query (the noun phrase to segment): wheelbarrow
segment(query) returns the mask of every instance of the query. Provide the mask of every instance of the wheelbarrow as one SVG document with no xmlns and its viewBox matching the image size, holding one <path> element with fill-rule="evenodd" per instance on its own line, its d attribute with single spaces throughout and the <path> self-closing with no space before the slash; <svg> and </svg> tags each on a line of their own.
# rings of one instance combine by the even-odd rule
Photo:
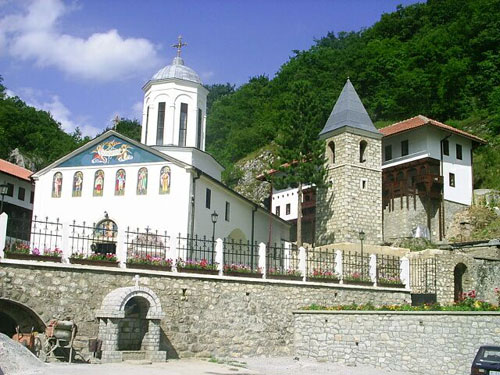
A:
<svg viewBox="0 0 500 375">
<path fill-rule="evenodd" d="M 73 321 L 56 320 L 50 320 L 45 331 L 45 335 L 44 354 L 46 358 L 50 357 L 59 359 L 64 357 L 57 355 L 56 350 L 59 349 L 69 349 L 69 363 L 72 363 L 73 351 L 73 345 L 77 330 L 77 326 Z"/>
</svg>

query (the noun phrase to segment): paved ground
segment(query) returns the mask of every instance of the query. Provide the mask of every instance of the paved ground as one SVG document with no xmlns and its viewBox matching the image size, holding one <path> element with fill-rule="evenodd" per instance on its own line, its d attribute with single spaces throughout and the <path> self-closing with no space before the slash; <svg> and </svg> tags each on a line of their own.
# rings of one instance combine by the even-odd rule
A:
<svg viewBox="0 0 500 375">
<path fill-rule="evenodd" d="M 318 375 L 377 375 L 396 374 L 386 370 L 364 367 L 350 367 L 329 363 L 320 363 L 309 360 L 295 360 L 291 358 L 252 358 L 250 359 L 243 359 L 222 363 L 216 363 L 206 360 L 192 359 L 170 360 L 166 363 L 145 364 L 145 365 L 129 363 L 92 365 L 86 364 L 74 364 L 70 365 L 62 363 L 48 365 L 44 375 L 148 375 L 237 375 L 307 375 L 311 374 Z M 399 371 L 397 375 L 407 375 Z"/>
</svg>

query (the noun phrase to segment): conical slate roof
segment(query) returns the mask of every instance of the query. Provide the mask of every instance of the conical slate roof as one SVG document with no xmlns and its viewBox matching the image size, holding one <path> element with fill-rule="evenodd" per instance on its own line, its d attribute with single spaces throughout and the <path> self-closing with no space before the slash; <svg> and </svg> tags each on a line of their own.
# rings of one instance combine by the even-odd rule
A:
<svg viewBox="0 0 500 375">
<path fill-rule="evenodd" d="M 324 127 L 320 133 L 320 137 L 335 130 L 346 126 L 357 129 L 373 133 L 380 134 L 373 124 L 367 112 L 353 86 L 348 78 L 347 81 Z"/>
</svg>

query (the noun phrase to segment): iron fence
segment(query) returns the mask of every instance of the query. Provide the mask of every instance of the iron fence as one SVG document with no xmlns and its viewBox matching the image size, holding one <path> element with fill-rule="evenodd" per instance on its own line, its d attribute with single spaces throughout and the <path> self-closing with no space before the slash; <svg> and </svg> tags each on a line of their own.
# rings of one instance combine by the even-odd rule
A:
<svg viewBox="0 0 500 375">
<path fill-rule="evenodd" d="M 126 240 L 125 244 L 127 249 L 127 259 L 133 258 L 134 259 L 145 260 L 153 258 L 158 259 L 167 259 L 167 255 L 170 249 L 169 242 L 170 244 L 170 237 L 166 231 L 161 232 L 157 230 L 152 230 L 148 227 L 142 232 L 138 227 L 134 230 L 127 226 L 126 235 Z"/>
<path fill-rule="evenodd" d="M 287 249 L 283 244 L 278 245 L 275 243 L 274 245 L 268 243 L 266 247 L 266 270 L 268 275 L 274 275 L 272 274 L 281 275 L 279 274 L 287 275 L 300 276 L 299 266 L 298 248 L 294 245 Z"/>
<path fill-rule="evenodd" d="M 118 231 L 116 225 L 111 221 L 105 221 L 97 224 L 87 225 L 85 221 L 81 224 L 77 224 L 75 220 L 70 226 L 70 233 L 69 237 L 71 244 L 71 256 L 74 257 L 86 258 L 94 254 L 116 254 L 116 239 Z"/>
<path fill-rule="evenodd" d="M 307 270 L 307 278 L 322 277 L 331 277 L 335 275 L 336 265 L 336 251 L 332 248 L 307 248 L 307 260 L 306 264 Z"/>
<path fill-rule="evenodd" d="M 258 271 L 258 243 L 254 241 L 253 245 L 250 241 L 243 242 L 242 240 L 238 241 L 234 241 L 233 239 L 229 239 L 225 238 L 223 243 L 224 247 L 223 258 L 223 263 L 225 266 L 232 265 L 239 267 L 243 267 L 248 269 L 252 271 Z"/>
<path fill-rule="evenodd" d="M 36 215 L 32 218 L 9 218 L 7 223 L 6 242 L 5 249 L 15 251 L 21 244 L 33 252 L 45 252 L 59 250 L 62 240 L 62 225 L 57 218 L 56 221 L 49 221 L 47 217 L 43 220 L 39 220 Z"/>
<path fill-rule="evenodd" d="M 346 280 L 347 279 L 363 281 L 370 281 L 369 268 L 369 255 L 365 254 L 361 255 L 360 253 L 356 252 L 343 251 L 342 255 L 343 269 L 343 279 Z"/>
<path fill-rule="evenodd" d="M 412 294 L 435 294 L 437 290 L 436 263 L 436 258 L 427 258 L 423 259 L 410 259 L 410 285 Z"/>
<path fill-rule="evenodd" d="M 212 265 L 216 264 L 215 253 L 215 247 L 216 241 L 211 238 L 207 238 L 206 236 L 200 237 L 198 235 L 182 237 L 179 232 L 178 240 L 178 244 L 179 258 L 185 261 L 199 262 L 205 260 L 208 264 Z"/>
<path fill-rule="evenodd" d="M 401 283 L 400 274 L 400 257 L 396 256 L 385 255 L 381 254 L 382 255 L 377 255 L 377 282 L 397 284 Z"/>
</svg>

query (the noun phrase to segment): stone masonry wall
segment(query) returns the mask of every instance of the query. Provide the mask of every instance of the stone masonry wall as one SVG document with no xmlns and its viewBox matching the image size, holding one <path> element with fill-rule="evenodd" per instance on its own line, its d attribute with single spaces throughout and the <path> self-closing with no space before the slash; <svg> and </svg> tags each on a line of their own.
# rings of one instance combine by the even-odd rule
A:
<svg viewBox="0 0 500 375">
<path fill-rule="evenodd" d="M 160 350 L 168 350 L 168 357 L 250 356 L 267 355 L 290 355 L 293 351 L 293 318 L 292 311 L 313 303 L 324 305 L 371 302 L 375 304 L 410 302 L 409 293 L 398 290 L 343 286 L 331 286 L 312 283 L 269 281 L 210 276 L 192 276 L 167 272 L 111 269 L 107 270 L 67 264 L 25 264 L 21 261 L 0 262 L 0 298 L 19 302 L 31 309 L 46 322 L 53 318 L 72 318 L 79 327 L 76 345 L 86 355 L 88 339 L 97 337 L 98 325 L 95 314 L 106 294 L 119 287 L 134 285 L 133 275 L 140 274 L 140 285 L 151 288 L 160 298 L 162 309 L 166 316 L 161 321 L 161 337 Z"/>
<path fill-rule="evenodd" d="M 472 361 L 479 346 L 487 343 L 500 345 L 500 312 L 475 313 L 464 312 L 359 312 L 341 311 L 337 312 L 301 311 L 294 313 L 295 331 L 295 356 L 344 363 L 351 365 L 368 365 L 388 369 L 395 372 L 404 371 L 415 374 L 469 375 Z"/>
<path fill-rule="evenodd" d="M 326 140 L 326 154 L 328 158 L 326 179 L 329 184 L 327 188 L 318 189 L 316 211 L 316 237 L 319 245 L 340 242 L 358 242 L 358 234 L 362 229 L 366 235 L 366 243 L 377 244 L 382 243 L 382 215 L 381 184 L 382 180 L 381 167 L 381 140 L 365 137 L 355 134 L 344 132 Z M 362 140 L 367 142 L 364 162 L 360 162 L 359 145 Z M 335 163 L 332 163 L 331 153 L 328 146 L 330 142 L 335 142 Z"/>
</svg>

